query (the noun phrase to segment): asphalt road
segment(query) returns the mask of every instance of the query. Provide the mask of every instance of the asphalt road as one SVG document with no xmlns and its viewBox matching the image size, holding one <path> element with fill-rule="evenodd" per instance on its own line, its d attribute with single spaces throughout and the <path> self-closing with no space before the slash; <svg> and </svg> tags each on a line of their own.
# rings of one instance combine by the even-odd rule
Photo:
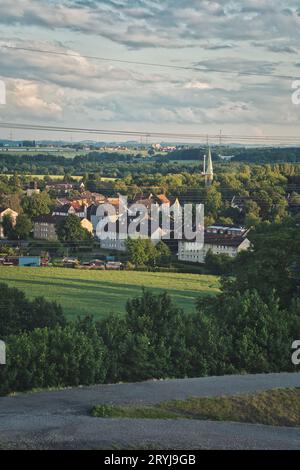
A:
<svg viewBox="0 0 300 470">
<path fill-rule="evenodd" d="M 93 404 L 106 403 L 122 404 L 131 403 L 142 403 L 149 404 L 171 399 L 182 399 L 194 396 L 218 396 L 257 392 L 277 388 L 300 387 L 300 373 L 290 374 L 279 374 L 232 376 L 176 380 L 156 381 L 128 384 L 102 385 L 45 392 L 40 392 L 0 398 L 0 447 L 67 449 L 101 449 L 142 447 L 150 443 L 166 449 L 300 449 L 300 428 L 277 427 L 236 423 L 189 420 L 148 420 L 106 419 L 92 418 L 88 414 Z"/>
</svg>

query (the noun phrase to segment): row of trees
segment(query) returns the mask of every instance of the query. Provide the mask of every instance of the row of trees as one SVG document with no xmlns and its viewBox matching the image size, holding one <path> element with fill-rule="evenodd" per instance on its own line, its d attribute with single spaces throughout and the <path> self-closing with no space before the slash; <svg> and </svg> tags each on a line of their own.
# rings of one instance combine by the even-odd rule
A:
<svg viewBox="0 0 300 470">
<path fill-rule="evenodd" d="M 162 264 L 166 263 L 167 265 L 170 261 L 171 253 L 169 247 L 165 243 L 161 241 L 154 245 L 150 239 L 141 239 L 143 238 L 133 239 L 129 238 L 126 243 L 127 253 L 130 261 L 133 265 L 138 266 L 155 266 L 157 263 Z"/>
<path fill-rule="evenodd" d="M 296 369 L 291 362 L 291 345 L 300 332 L 300 301 L 294 301 L 289 310 L 281 307 L 275 293 L 265 302 L 255 289 L 233 295 L 224 295 L 215 300 L 199 300 L 195 313 L 187 315 L 175 305 L 167 294 L 155 295 L 146 291 L 139 297 L 128 302 L 126 315 L 122 318 L 113 315 L 96 324 L 91 317 L 62 326 L 36 328 L 6 337 L 8 364 L 0 369 L 0 393 L 34 388 L 125 381 L 136 381 L 153 378 L 217 375 L 247 372 L 251 373 L 289 371 Z"/>
</svg>

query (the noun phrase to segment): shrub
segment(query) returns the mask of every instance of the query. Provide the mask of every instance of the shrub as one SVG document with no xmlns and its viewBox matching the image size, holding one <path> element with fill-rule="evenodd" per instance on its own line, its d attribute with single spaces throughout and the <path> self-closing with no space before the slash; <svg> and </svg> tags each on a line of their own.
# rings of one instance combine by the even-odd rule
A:
<svg viewBox="0 0 300 470">
<path fill-rule="evenodd" d="M 104 382 L 106 375 L 106 349 L 101 339 L 98 335 L 95 326 L 85 333 L 78 324 L 71 324 L 65 327 L 57 326 L 53 329 L 45 328 L 10 336 L 7 340 L 7 365 L 0 369 L 0 393 L 4 394 L 10 391 L 23 391 L 36 388 L 59 387 L 85 385 Z"/>
</svg>

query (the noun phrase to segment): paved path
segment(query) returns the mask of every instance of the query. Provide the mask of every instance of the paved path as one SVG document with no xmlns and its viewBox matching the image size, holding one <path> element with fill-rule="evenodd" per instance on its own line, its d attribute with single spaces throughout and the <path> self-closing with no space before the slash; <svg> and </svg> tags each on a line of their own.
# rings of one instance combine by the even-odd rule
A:
<svg viewBox="0 0 300 470">
<path fill-rule="evenodd" d="M 280 428 L 268 426 L 236 423 L 227 423 L 193 420 L 149 420 L 105 419 L 92 418 L 87 415 L 94 404 L 105 403 L 155 403 L 171 399 L 182 399 L 193 396 L 215 396 L 257 392 L 275 388 L 300 387 L 300 373 L 290 374 L 275 374 L 249 375 L 176 380 L 156 381 L 128 384 L 102 385 L 47 392 L 41 392 L 0 398 L 0 442 L 4 447 L 15 446 L 29 448 L 97 449 L 102 448 L 137 446 L 152 442 L 166 448 L 198 449 L 300 449 L 300 428 Z"/>
</svg>

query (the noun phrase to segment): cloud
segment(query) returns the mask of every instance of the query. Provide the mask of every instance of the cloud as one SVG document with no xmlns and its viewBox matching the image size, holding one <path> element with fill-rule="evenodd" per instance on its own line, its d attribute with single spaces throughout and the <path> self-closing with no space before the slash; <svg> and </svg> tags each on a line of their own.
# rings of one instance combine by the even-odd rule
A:
<svg viewBox="0 0 300 470">
<path fill-rule="evenodd" d="M 266 39 L 270 38 L 277 39 L 289 37 L 293 37 L 295 41 L 299 40 L 299 20 L 298 11 L 295 7 L 295 2 L 291 0 L 259 0 L 232 1 L 226 0 L 205 1 L 189 0 L 166 0 L 162 2 L 155 0 L 114 1 L 96 0 L 92 1 L 64 0 L 16 0 L 12 2 L 8 0 L 2 0 L 0 6 L 0 23 L 7 25 L 36 26 L 55 30 L 62 29 L 82 32 L 86 34 L 98 35 L 131 48 L 162 47 L 164 48 L 195 47 L 199 44 L 199 40 L 213 39 L 220 46 L 228 41 L 241 41 Z"/>
<path fill-rule="evenodd" d="M 0 23 L 3 27 L 0 41 L 1 75 L 8 84 L 8 104 L 5 110 L 6 119 L 55 121 L 86 127 L 91 123 L 115 126 L 122 122 L 122 127 L 147 128 L 197 129 L 199 125 L 237 126 L 241 123 L 257 128 L 265 123 L 275 126 L 287 122 L 297 123 L 299 109 L 291 108 L 290 83 L 269 78 L 251 76 L 277 73 L 292 74 L 291 69 L 300 65 L 287 62 L 297 53 L 300 40 L 299 16 L 295 1 L 289 0 L 184 0 L 33 0 L 0 0 Z M 109 57 L 115 49 L 123 54 L 120 58 L 145 62 L 175 63 L 181 65 L 196 65 L 201 71 L 152 68 L 98 61 L 86 58 L 80 51 L 82 38 L 93 45 L 93 52 L 104 45 L 112 44 L 103 55 Z M 5 44 L 70 53 L 72 56 L 44 54 L 1 48 L 1 44 Z M 221 69 L 235 73 L 209 73 Z M 53 38 L 64 38 L 68 47 Z M 249 73 L 250 77 L 241 75 L 237 72 Z M 13 37 L 18 28 L 20 36 Z"/>
<path fill-rule="evenodd" d="M 217 44 L 206 44 L 202 46 L 204 49 L 209 50 L 215 50 L 232 49 L 235 47 L 233 44 L 219 43 Z"/>
<path fill-rule="evenodd" d="M 186 83 L 184 86 L 184 88 L 189 89 L 198 89 L 202 90 L 211 88 L 211 85 L 208 83 L 206 82 L 193 81 Z"/>
<path fill-rule="evenodd" d="M 60 90 L 54 90 L 51 86 L 38 84 L 27 80 L 16 79 L 6 80 L 8 98 L 7 105 L 5 112 L 6 117 L 19 119 L 20 114 L 24 119 L 27 117 L 39 119 L 56 120 L 60 118 L 63 111 L 61 104 L 62 94 Z"/>
<path fill-rule="evenodd" d="M 284 45 L 274 45 L 272 46 L 268 46 L 268 50 L 272 52 L 279 53 L 297 54 L 298 52 L 296 48 L 290 46 Z"/>
</svg>

